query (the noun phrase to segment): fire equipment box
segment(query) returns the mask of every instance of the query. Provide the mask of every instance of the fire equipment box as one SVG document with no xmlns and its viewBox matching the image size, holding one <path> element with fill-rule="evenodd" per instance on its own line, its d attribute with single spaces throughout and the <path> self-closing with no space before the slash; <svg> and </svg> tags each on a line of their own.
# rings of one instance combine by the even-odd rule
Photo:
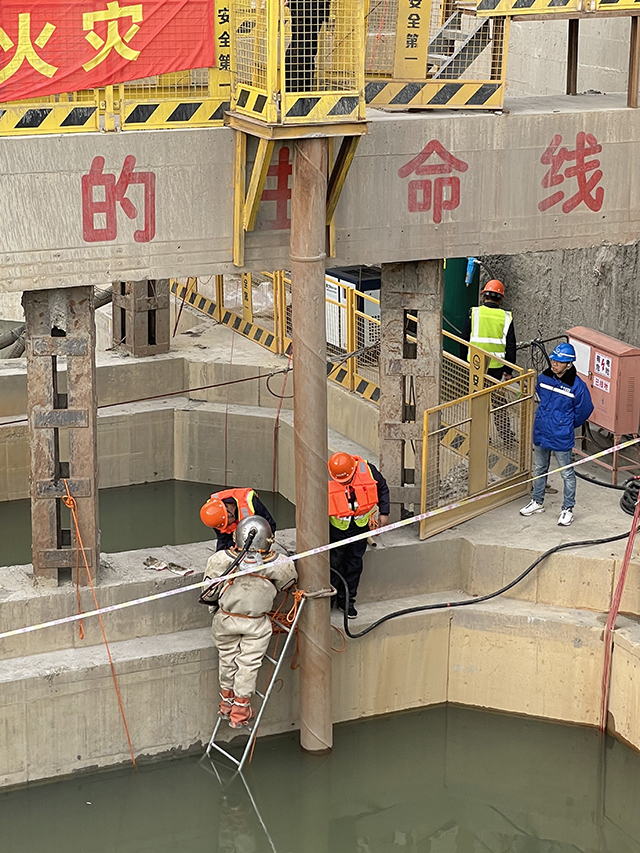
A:
<svg viewBox="0 0 640 853">
<path fill-rule="evenodd" d="M 590 421 L 616 435 L 638 434 L 640 418 L 640 349 L 606 335 L 585 327 L 575 327 L 567 331 L 569 341 L 576 350 L 576 370 L 589 388 L 594 406 Z"/>
</svg>

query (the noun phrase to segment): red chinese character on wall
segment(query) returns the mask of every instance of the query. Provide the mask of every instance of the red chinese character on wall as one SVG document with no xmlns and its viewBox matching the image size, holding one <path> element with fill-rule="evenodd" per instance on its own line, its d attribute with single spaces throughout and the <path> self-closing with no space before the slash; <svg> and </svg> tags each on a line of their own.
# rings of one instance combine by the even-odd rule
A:
<svg viewBox="0 0 640 853">
<path fill-rule="evenodd" d="M 128 219 L 134 220 L 138 215 L 138 209 L 127 195 L 130 185 L 140 184 L 144 187 L 143 204 L 143 227 L 134 232 L 133 237 L 136 242 L 150 242 L 155 235 L 156 216 L 155 211 L 155 172 L 134 172 L 136 160 L 132 154 L 125 157 L 122 170 L 117 180 L 114 174 L 104 173 L 105 157 L 97 156 L 93 159 L 89 173 L 82 176 L 82 207 L 83 239 L 87 242 L 112 241 L 117 238 L 117 207 L 118 203 Z"/>
<path fill-rule="evenodd" d="M 540 183 L 546 189 L 560 185 L 567 179 L 576 178 L 578 188 L 576 193 L 565 200 L 562 206 L 563 213 L 570 213 L 583 201 L 591 211 L 597 212 L 601 209 L 604 196 L 604 189 L 597 186 L 603 176 L 599 159 L 586 159 L 601 152 L 602 148 L 593 134 L 580 131 L 576 136 L 576 148 L 572 150 L 560 146 L 562 141 L 562 135 L 556 134 L 540 159 L 542 164 L 550 167 Z M 565 196 L 564 190 L 559 190 L 538 203 L 539 211 L 545 211 L 563 200 Z M 576 164 L 565 167 L 563 174 L 562 169 L 565 163 Z"/>
<path fill-rule="evenodd" d="M 289 178 L 292 173 L 292 166 L 290 162 L 290 148 L 284 145 L 279 152 L 277 165 L 270 165 L 267 173 L 268 177 L 276 177 L 276 187 L 272 189 L 265 189 L 262 194 L 261 201 L 276 201 L 276 216 L 274 220 L 263 220 L 259 227 L 264 230 L 290 230 L 291 224 L 288 207 L 291 196 L 291 189 L 289 185 Z"/>
<path fill-rule="evenodd" d="M 408 185 L 408 207 L 410 212 L 423 212 L 433 209 L 433 220 L 436 225 L 442 222 L 442 210 L 452 210 L 458 208 L 460 201 L 460 178 L 451 172 L 467 172 L 468 164 L 453 155 L 437 140 L 431 140 L 417 156 L 398 170 L 398 176 L 404 178 L 413 173 L 417 175 L 439 175 L 439 177 L 410 181 Z M 432 155 L 436 155 L 443 162 L 428 162 Z"/>
</svg>

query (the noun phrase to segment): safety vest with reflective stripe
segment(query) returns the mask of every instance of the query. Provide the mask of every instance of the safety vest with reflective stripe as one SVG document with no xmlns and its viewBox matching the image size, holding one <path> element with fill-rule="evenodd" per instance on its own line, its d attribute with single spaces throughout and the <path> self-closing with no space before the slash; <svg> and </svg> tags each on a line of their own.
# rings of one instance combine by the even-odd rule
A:
<svg viewBox="0 0 640 853">
<path fill-rule="evenodd" d="M 512 313 L 498 308 L 491 308 L 483 305 L 471 309 L 471 334 L 469 342 L 496 358 L 490 358 L 489 369 L 502 367 L 502 363 L 497 358 L 505 359 L 507 333 L 512 321 Z M 470 350 L 466 358 L 470 361 Z"/>
<path fill-rule="evenodd" d="M 235 500 L 238 507 L 237 520 L 228 524 L 222 528 L 218 528 L 220 533 L 230 534 L 234 532 L 240 520 L 250 516 L 255 515 L 253 500 L 257 493 L 252 489 L 227 489 L 211 495 L 223 500 L 231 498 Z"/>
<path fill-rule="evenodd" d="M 347 530 L 353 518 L 357 526 L 364 527 L 368 524 L 371 513 L 378 503 L 377 483 L 366 461 L 360 457 L 354 455 L 357 464 L 355 473 L 350 483 L 346 485 L 329 478 L 329 512 L 331 525 L 341 530 Z M 351 490 L 355 493 L 355 509 L 352 509 L 350 500 Z"/>
</svg>

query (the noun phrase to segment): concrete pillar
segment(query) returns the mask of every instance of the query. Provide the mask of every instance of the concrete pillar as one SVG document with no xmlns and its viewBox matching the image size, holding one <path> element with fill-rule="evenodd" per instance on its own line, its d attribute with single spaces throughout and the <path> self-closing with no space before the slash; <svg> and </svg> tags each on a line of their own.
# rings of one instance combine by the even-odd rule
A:
<svg viewBox="0 0 640 853">
<path fill-rule="evenodd" d="M 76 538 L 68 509 L 62 504 L 62 496 L 66 494 L 63 479 L 67 479 L 70 491 L 77 501 L 79 526 L 91 573 L 95 577 L 99 554 L 96 428 L 95 333 L 92 287 L 73 287 L 62 289 L 24 292 L 23 299 L 26 320 L 27 408 L 30 451 L 30 479 L 34 580 L 75 579 L 76 561 Z M 81 560 L 80 583 L 89 583 Z"/>
<path fill-rule="evenodd" d="M 168 352 L 170 347 L 170 279 L 151 280 L 115 282 L 113 286 L 113 342 L 120 345 L 135 356 L 147 356 Z"/>
<path fill-rule="evenodd" d="M 381 287 L 380 393 L 379 437 L 381 470 L 389 485 L 393 520 L 400 519 L 402 506 L 408 511 L 412 504 L 414 513 L 419 511 L 421 474 L 422 418 L 424 410 L 440 402 L 442 343 L 443 268 L 441 260 L 383 264 Z"/>
<path fill-rule="evenodd" d="M 295 141 L 291 211 L 291 276 L 294 380 L 294 434 L 297 550 L 302 551 L 326 544 L 329 539 L 328 515 L 326 334 L 325 307 L 325 250 L 327 171 L 327 139 L 302 139 Z M 301 746 L 309 752 L 325 752 L 332 747 L 330 604 L 328 598 L 308 600 L 299 624 L 301 720 Z M 330 584 L 329 559 L 326 553 L 298 561 L 299 587 L 310 592 L 328 588 Z"/>
</svg>

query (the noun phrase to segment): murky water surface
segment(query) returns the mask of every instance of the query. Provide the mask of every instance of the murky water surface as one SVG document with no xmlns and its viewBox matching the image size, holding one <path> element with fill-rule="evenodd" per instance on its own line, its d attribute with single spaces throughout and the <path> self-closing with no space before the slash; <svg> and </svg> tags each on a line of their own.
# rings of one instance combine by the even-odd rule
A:
<svg viewBox="0 0 640 853">
<path fill-rule="evenodd" d="M 214 534 L 200 521 L 199 510 L 210 494 L 225 487 L 221 486 L 180 481 L 162 481 L 100 490 L 99 497 L 99 521 L 102 535 L 101 548 L 105 553 L 154 547 L 169 544 L 182 544 L 216 538 Z M 31 536 L 30 503 L 28 499 L 0 503 L 0 566 L 25 564 L 31 562 Z M 279 494 L 259 491 L 260 498 L 271 513 L 280 529 L 295 527 L 295 507 Z M 63 507 L 63 524 L 70 526 L 67 509 Z"/>
<path fill-rule="evenodd" d="M 300 752 L 297 733 L 259 741 L 247 777 L 249 793 L 238 780 L 222 787 L 208 761 L 189 758 L 144 767 L 135 773 L 121 770 L 0 794 L 0 848 L 3 853 L 272 853 L 593 853 L 637 853 L 640 849 L 640 756 L 610 739 L 603 750 L 595 731 L 450 707 L 405 714 L 335 727 L 335 750 L 328 756 L 312 757 Z"/>
</svg>

